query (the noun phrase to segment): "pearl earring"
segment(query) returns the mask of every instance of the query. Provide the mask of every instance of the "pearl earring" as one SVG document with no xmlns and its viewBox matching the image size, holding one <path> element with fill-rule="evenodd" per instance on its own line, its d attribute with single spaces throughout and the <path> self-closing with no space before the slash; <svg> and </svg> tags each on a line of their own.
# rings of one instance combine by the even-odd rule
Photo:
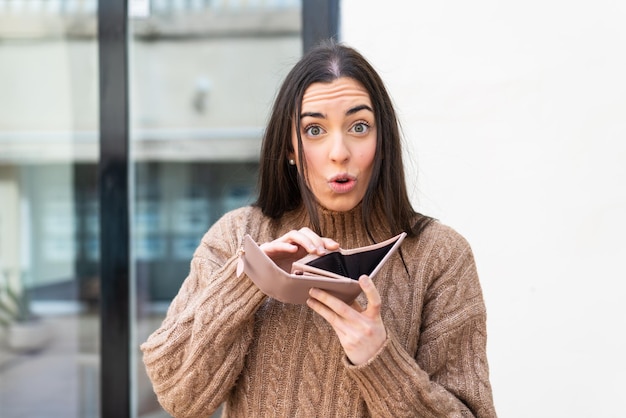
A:
<svg viewBox="0 0 626 418">
<path fill-rule="evenodd" d="M 289 159 L 288 161 L 289 165 L 293 165 L 292 166 L 296 165 L 296 163 L 294 159 Z"/>
</svg>

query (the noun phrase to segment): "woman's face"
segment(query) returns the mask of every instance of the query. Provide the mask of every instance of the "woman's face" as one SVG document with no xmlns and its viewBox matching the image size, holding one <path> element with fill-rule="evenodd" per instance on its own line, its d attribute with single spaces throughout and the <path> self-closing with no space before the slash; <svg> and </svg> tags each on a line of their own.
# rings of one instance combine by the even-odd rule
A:
<svg viewBox="0 0 626 418">
<path fill-rule="evenodd" d="M 371 177 L 376 147 L 376 133 L 375 118 L 369 94 L 362 85 L 353 79 L 343 77 L 329 83 L 314 83 L 307 88 L 303 96 L 300 122 L 303 152 L 306 159 L 307 173 L 307 183 L 320 204 L 325 208 L 336 211 L 348 211 L 360 203 L 364 196 Z M 292 143 L 295 154 L 290 158 L 298 159 L 298 142 L 294 127 Z"/>
</svg>

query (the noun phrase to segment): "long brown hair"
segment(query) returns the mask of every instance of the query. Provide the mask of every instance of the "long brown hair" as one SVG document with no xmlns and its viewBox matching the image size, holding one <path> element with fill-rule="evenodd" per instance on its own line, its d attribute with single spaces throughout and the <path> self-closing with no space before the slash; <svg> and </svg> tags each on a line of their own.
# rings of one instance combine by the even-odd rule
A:
<svg viewBox="0 0 626 418">
<path fill-rule="evenodd" d="M 399 125 L 391 99 L 379 75 L 363 56 L 354 49 L 330 40 L 320 44 L 304 55 L 288 74 L 278 92 L 263 140 L 260 163 L 258 200 L 254 203 L 267 216 L 278 220 L 284 213 L 305 204 L 313 229 L 320 233 L 319 219 L 315 197 L 305 181 L 306 166 L 300 134 L 300 118 L 302 99 L 305 91 L 313 82 L 329 83 L 341 77 L 346 77 L 356 80 L 368 91 L 373 107 L 377 129 L 376 156 L 370 181 L 361 204 L 366 229 L 370 235 L 374 225 L 374 211 L 382 211 L 392 234 L 404 231 L 415 236 L 431 219 L 415 212 L 410 203 L 406 187 Z M 294 152 L 291 139 L 293 122 L 297 133 L 300 169 L 288 164 L 289 154 Z"/>
</svg>

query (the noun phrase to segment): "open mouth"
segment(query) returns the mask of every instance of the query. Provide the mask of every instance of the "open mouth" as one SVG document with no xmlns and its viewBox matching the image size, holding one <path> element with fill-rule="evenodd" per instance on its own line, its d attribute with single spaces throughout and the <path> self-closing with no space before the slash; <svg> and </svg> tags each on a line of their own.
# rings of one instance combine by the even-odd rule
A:
<svg viewBox="0 0 626 418">
<path fill-rule="evenodd" d="M 346 174 L 342 174 L 334 177 L 328 182 L 330 187 L 334 192 L 339 193 L 346 193 L 350 191 L 355 187 L 356 183 L 356 177 Z"/>
</svg>

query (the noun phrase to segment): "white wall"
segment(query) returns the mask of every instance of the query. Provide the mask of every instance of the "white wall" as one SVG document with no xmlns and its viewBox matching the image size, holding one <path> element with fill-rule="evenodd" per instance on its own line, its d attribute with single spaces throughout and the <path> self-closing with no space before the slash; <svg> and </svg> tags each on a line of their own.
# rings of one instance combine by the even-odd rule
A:
<svg viewBox="0 0 626 418">
<path fill-rule="evenodd" d="M 626 23 L 626 1 L 530 0 L 522 2 L 500 2 L 496 0 L 461 1 L 342 0 L 341 39 L 363 52 L 382 74 L 397 105 L 414 163 L 411 173 L 416 206 L 459 230 L 473 244 L 488 309 L 488 349 L 496 407 L 501 417 L 624 417 L 623 393 L 626 389 L 626 312 L 623 301 L 626 296 Z"/>
</svg>

